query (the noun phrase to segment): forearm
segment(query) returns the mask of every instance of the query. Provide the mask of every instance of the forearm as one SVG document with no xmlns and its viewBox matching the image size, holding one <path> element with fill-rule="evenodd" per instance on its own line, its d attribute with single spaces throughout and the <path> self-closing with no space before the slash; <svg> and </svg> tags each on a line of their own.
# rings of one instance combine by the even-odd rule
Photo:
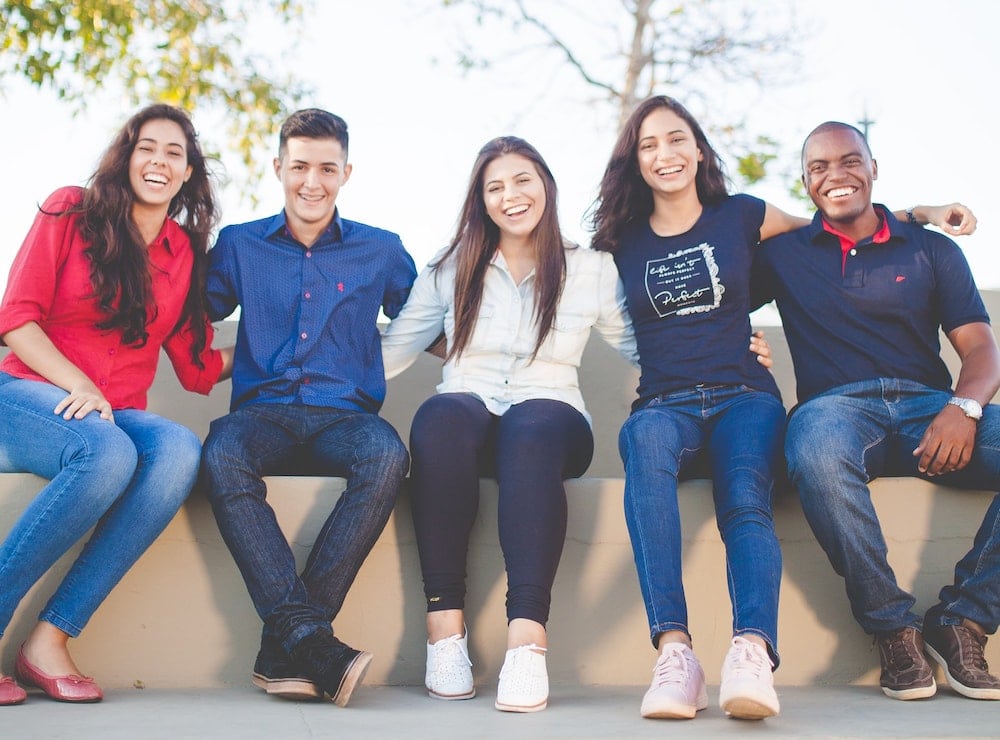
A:
<svg viewBox="0 0 1000 740">
<path fill-rule="evenodd" d="M 53 384 L 68 391 L 88 385 L 93 387 L 93 382 L 55 346 L 41 327 L 35 322 L 29 322 L 4 334 L 2 338 L 4 342 L 18 358 L 34 371 Z"/>
</svg>

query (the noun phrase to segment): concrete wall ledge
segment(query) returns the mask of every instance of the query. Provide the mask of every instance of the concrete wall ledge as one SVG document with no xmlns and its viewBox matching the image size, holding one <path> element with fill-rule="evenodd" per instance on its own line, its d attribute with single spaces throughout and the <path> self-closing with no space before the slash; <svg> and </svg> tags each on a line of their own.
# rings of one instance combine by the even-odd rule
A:
<svg viewBox="0 0 1000 740">
<path fill-rule="evenodd" d="M 205 499 L 196 493 L 104 604 L 72 649 L 81 666 L 108 687 L 215 687 L 247 684 L 259 637 L 259 622 Z M 567 541 L 553 596 L 548 665 L 553 682 L 638 686 L 647 682 L 653 658 L 622 511 L 623 480 L 616 478 L 585 478 L 567 483 L 570 517 Z M 784 494 L 776 503 L 774 514 L 785 560 L 779 630 L 782 665 L 775 679 L 782 685 L 878 683 L 878 653 L 852 620 L 841 580 L 834 574 L 804 520 L 796 498 Z M 376 653 L 368 680 L 377 684 L 422 684 L 425 640 L 421 581 L 407 495 L 403 494 L 387 527 L 364 566 L 334 627 L 345 641 Z M 939 587 L 951 579 L 954 563 L 966 552 L 993 493 L 948 489 L 913 478 L 876 480 L 872 488 L 899 580 L 916 594 L 921 610 L 934 603 Z M 716 683 L 731 631 L 731 612 L 726 585 L 724 551 L 715 525 L 709 481 L 697 480 L 682 484 L 685 578 L 693 637 L 710 682 Z M 504 652 L 504 573 L 496 531 L 496 485 L 485 479 L 469 557 L 468 627 L 477 683 L 494 683 Z M 301 564 L 343 485 L 341 478 L 273 477 L 267 480 L 270 500 Z M 9 671 L 17 648 L 77 550 L 62 558 L 21 604 L 3 642 L 2 664 Z M 0 474 L 0 532 L 6 532 L 45 481 L 29 474 Z M 1000 667 L 1000 639 L 987 646 L 992 665 Z"/>
</svg>

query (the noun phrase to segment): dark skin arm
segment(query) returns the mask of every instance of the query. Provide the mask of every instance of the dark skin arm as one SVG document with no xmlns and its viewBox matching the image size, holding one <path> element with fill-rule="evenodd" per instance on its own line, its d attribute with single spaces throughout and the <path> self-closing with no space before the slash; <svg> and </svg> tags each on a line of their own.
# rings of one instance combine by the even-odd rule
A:
<svg viewBox="0 0 1000 740">
<path fill-rule="evenodd" d="M 985 408 L 1000 387 L 1000 353 L 990 324 L 979 322 L 964 325 L 949 332 L 947 336 L 963 363 L 954 395 L 959 397 L 976 399 Z M 974 449 L 977 422 L 967 417 L 959 407 L 949 404 L 942 409 L 928 427 L 913 454 L 919 458 L 918 469 L 931 477 L 963 469 L 969 462 Z"/>
</svg>

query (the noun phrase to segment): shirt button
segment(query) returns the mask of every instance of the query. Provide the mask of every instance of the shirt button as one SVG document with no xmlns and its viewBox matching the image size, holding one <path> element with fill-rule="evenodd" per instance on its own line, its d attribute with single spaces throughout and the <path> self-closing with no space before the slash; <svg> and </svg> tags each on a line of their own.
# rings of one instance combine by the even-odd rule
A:
<svg viewBox="0 0 1000 740">
<path fill-rule="evenodd" d="M 105 388 L 108 384 L 108 380 L 106 378 L 102 378 L 101 380 L 100 378 L 99 385 Z"/>
<path fill-rule="evenodd" d="M 303 339 L 307 339 L 308 335 L 305 331 L 300 334 L 300 338 Z"/>
<path fill-rule="evenodd" d="M 311 251 L 306 251 L 305 255 L 307 259 L 308 258 L 311 258 L 312 254 Z"/>
<path fill-rule="evenodd" d="M 307 292 L 309 291 L 305 292 L 304 297 L 306 299 L 310 299 L 311 297 L 311 292 Z"/>
<path fill-rule="evenodd" d="M 307 385 L 310 383 L 310 379 L 307 377 L 306 377 L 302 379 L 302 383 L 306 385 Z"/>
<path fill-rule="evenodd" d="M 113 356 L 114 354 L 115 356 L 116 352 L 115 348 L 112 348 L 108 349 L 108 354 Z"/>
<path fill-rule="evenodd" d="M 856 256 L 857 254 L 857 250 L 855 249 L 851 249 L 850 251 L 850 255 L 852 256 Z"/>
</svg>

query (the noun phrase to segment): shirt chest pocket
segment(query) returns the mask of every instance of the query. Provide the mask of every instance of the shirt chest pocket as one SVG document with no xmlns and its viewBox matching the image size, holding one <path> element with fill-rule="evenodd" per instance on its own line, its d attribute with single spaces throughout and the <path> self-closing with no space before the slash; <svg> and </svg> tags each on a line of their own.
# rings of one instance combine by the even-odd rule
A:
<svg viewBox="0 0 1000 740">
<path fill-rule="evenodd" d="M 495 349 L 498 340 L 497 336 L 501 329 L 498 323 L 502 323 L 498 317 L 495 306 L 491 303 L 484 303 L 480 305 L 476 323 L 468 343 L 468 347 L 478 351 Z"/>
<path fill-rule="evenodd" d="M 571 364 L 578 364 L 588 338 L 593 321 L 587 314 L 560 312 L 557 316 L 552 328 L 538 354 L 543 359 Z"/>
</svg>

